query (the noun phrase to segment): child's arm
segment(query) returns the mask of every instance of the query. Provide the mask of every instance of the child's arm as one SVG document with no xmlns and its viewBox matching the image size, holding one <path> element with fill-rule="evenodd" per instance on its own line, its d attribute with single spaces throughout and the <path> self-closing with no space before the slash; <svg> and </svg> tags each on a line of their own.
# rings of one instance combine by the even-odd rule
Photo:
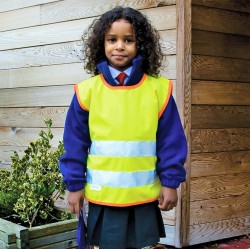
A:
<svg viewBox="0 0 250 250">
<path fill-rule="evenodd" d="M 66 119 L 63 140 L 66 153 L 60 158 L 60 170 L 63 176 L 63 181 L 66 185 L 68 191 L 70 191 L 68 197 L 68 201 L 70 206 L 70 210 L 75 213 L 79 215 L 79 210 L 81 206 L 83 198 L 83 191 L 85 179 L 86 165 L 88 151 L 90 144 L 90 140 L 88 124 L 88 112 L 81 108 L 75 95 L 69 108 Z"/>
<path fill-rule="evenodd" d="M 186 173 L 183 165 L 185 161 L 187 153 L 187 144 L 184 132 L 176 105 L 174 100 L 172 96 L 171 96 L 168 104 L 162 115 L 159 120 L 158 126 L 157 137 L 157 172 L 159 176 L 162 186 L 162 191 L 159 200 L 159 208 L 164 211 L 171 209 L 176 206 L 177 202 L 177 193 L 176 188 L 178 188 L 181 182 L 184 182 L 185 180 Z"/>
</svg>

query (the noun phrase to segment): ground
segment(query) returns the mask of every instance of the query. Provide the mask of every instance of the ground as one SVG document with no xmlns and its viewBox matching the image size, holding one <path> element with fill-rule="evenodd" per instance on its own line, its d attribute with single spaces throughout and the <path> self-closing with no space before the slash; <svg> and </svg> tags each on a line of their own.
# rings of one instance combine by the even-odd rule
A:
<svg viewBox="0 0 250 250">
<path fill-rule="evenodd" d="M 244 236 L 227 239 L 222 240 L 208 243 L 205 243 L 188 247 L 185 248 L 188 249 L 250 249 L 250 235 L 246 235 Z M 158 243 L 157 248 L 162 249 L 174 249 L 174 247 L 166 245 L 159 244 Z"/>
</svg>

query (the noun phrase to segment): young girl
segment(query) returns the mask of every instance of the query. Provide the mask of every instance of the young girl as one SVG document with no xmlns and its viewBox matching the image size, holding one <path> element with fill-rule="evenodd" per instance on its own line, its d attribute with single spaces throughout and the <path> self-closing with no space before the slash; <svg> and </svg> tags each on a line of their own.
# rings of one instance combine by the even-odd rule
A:
<svg viewBox="0 0 250 250">
<path fill-rule="evenodd" d="M 173 209 L 177 203 L 177 194 L 176 189 L 185 179 L 185 170 L 183 166 L 187 151 L 186 140 L 175 102 L 172 96 L 172 82 L 165 78 L 159 76 L 160 70 L 164 56 L 160 45 L 158 32 L 153 28 L 147 18 L 140 12 L 131 8 L 117 7 L 105 13 L 90 26 L 89 33 L 83 37 L 85 61 L 85 69 L 95 76 L 81 82 L 75 86 L 75 94 L 67 114 L 64 135 L 65 155 L 60 158 L 60 166 L 68 192 L 68 201 L 71 211 L 79 216 L 84 196 L 89 203 L 89 209 L 87 225 L 87 245 L 103 248 L 138 248 L 151 247 L 159 241 L 160 237 L 165 237 L 165 232 L 160 210 L 165 211 Z"/>
</svg>

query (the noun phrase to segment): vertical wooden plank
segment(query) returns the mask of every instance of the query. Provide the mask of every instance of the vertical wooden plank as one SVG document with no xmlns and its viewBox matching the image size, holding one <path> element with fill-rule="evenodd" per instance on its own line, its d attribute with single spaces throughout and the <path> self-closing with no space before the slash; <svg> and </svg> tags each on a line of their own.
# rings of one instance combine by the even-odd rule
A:
<svg viewBox="0 0 250 250">
<path fill-rule="evenodd" d="M 177 94 L 177 103 L 179 110 L 180 115 L 184 128 L 188 143 L 188 148 L 190 148 L 191 115 L 191 0 L 176 0 L 177 22 L 177 74 L 176 78 Z M 190 152 L 189 150 L 185 165 L 187 175 L 186 176 L 186 182 L 182 183 L 178 191 L 179 198 L 178 201 L 178 205 L 176 209 L 176 217 L 175 240 L 175 246 L 180 248 L 189 244 L 189 219 L 190 199 L 189 195 L 190 185 Z"/>
</svg>

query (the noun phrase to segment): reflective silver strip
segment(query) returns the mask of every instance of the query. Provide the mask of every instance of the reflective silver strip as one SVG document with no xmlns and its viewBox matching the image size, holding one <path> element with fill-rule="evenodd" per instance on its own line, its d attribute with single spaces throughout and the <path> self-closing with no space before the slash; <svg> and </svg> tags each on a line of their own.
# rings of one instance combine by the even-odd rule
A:
<svg viewBox="0 0 250 250">
<path fill-rule="evenodd" d="M 92 143 L 90 149 L 90 155 L 107 156 L 115 156 L 126 157 L 155 156 L 156 154 L 156 142 L 154 141 L 92 141 Z"/>
<path fill-rule="evenodd" d="M 155 170 L 140 171 L 134 172 L 123 172 L 109 171 L 97 170 L 87 169 L 87 183 L 97 186 L 106 186 L 122 188 L 136 187 L 149 185 L 154 183 L 157 181 L 158 177 Z"/>
</svg>

